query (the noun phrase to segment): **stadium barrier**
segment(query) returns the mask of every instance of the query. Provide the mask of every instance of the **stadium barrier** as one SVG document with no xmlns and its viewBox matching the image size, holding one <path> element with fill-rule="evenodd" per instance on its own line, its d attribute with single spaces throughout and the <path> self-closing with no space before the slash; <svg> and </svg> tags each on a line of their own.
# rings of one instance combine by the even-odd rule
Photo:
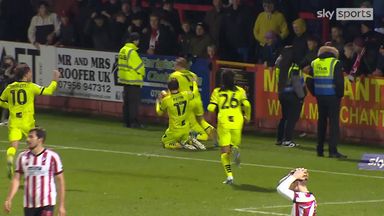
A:
<svg viewBox="0 0 384 216">
<path fill-rule="evenodd" d="M 58 89 L 54 97 L 37 97 L 36 106 L 40 108 L 50 108 L 73 112 L 81 112 L 120 117 L 122 108 L 122 87 L 116 84 L 116 57 L 117 53 L 109 52 L 41 46 L 40 50 L 27 43 L 21 43 L 0 41 L 1 56 L 12 55 L 20 62 L 27 62 L 34 70 L 34 81 L 40 85 L 47 85 L 52 77 L 51 71 L 56 68 L 62 71 L 63 77 L 59 83 Z M 199 86 L 201 90 L 204 106 L 208 103 L 210 93 L 214 87 L 218 85 L 220 74 L 226 70 L 233 70 L 237 72 L 236 81 L 246 89 L 252 104 L 253 112 L 251 126 L 257 130 L 270 131 L 275 131 L 281 114 L 277 91 L 277 80 L 274 70 L 265 69 L 263 65 L 246 64 L 233 62 L 217 61 L 210 65 L 209 60 L 197 59 L 191 64 L 191 70 L 197 73 L 199 77 Z M 370 78 L 366 77 L 357 79 L 355 83 L 351 83 L 346 77 L 345 84 L 345 96 L 342 102 L 340 115 L 341 133 L 343 139 L 357 141 L 363 143 L 373 143 L 384 144 L 384 101 L 383 94 L 384 78 Z M 139 111 L 143 117 L 155 122 L 165 120 L 155 115 L 154 104 L 157 95 L 165 86 L 168 75 L 172 72 L 175 57 L 167 56 L 143 56 L 147 74 L 145 78 L 145 83 L 142 93 L 142 105 Z M 316 121 L 318 116 L 316 99 L 308 93 L 304 103 L 300 119 L 296 129 L 300 131 L 312 134 L 316 134 Z"/>
<path fill-rule="evenodd" d="M 365 77 L 357 78 L 353 84 L 345 77 L 344 97 L 341 103 L 340 119 L 341 133 L 341 138 L 345 140 L 358 142 L 363 144 L 370 143 L 374 143 L 384 145 L 384 96 L 384 79 L 377 77 Z M 275 132 L 281 116 L 281 110 L 277 90 L 277 78 L 273 69 L 266 68 L 262 65 L 243 64 L 227 62 L 223 65 L 219 60 L 216 67 L 218 72 L 224 68 L 229 68 L 255 74 L 254 92 L 248 92 L 248 95 L 253 102 L 253 120 L 251 123 L 257 130 Z M 296 126 L 296 130 L 310 134 L 316 134 L 318 114 L 318 109 L 316 100 L 309 92 L 304 101 L 299 122 Z"/>
<path fill-rule="evenodd" d="M 68 111 L 75 111 L 100 114 L 114 116 L 121 116 L 122 110 L 122 97 L 123 87 L 117 84 L 117 53 L 100 51 L 68 48 L 63 48 L 41 45 L 39 50 L 28 43 L 23 43 L 0 41 L 1 56 L 8 55 L 15 56 L 16 61 L 28 63 L 34 70 L 34 82 L 40 85 L 48 85 L 52 77 L 52 70 L 58 68 L 62 75 L 62 77 L 58 83 L 58 88 L 55 93 L 55 97 L 39 97 L 36 102 L 37 107 L 46 108 L 53 108 Z M 173 71 L 175 56 L 168 56 L 144 55 L 142 58 L 146 68 L 146 75 L 144 79 L 144 85 L 142 89 L 142 105 L 139 111 L 143 117 L 158 120 L 162 120 L 156 116 L 154 104 L 159 93 L 166 88 L 168 76 Z M 198 83 L 204 105 L 207 106 L 210 89 L 210 62 L 206 59 L 194 59 L 191 65 L 191 70 L 195 71 L 198 76 Z"/>
</svg>

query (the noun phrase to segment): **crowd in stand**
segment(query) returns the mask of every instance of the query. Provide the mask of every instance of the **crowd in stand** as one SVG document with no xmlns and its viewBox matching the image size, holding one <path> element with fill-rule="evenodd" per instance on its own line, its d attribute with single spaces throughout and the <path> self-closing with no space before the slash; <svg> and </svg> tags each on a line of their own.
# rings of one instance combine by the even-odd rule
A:
<svg viewBox="0 0 384 216">
<path fill-rule="evenodd" d="M 260 0 L 256 1 L 236 0 L 212 0 L 212 9 L 208 11 L 202 16 L 193 16 L 189 19 L 180 20 L 178 12 L 174 8 L 174 2 L 170 0 L 149 1 L 149 7 L 140 7 L 140 1 L 137 1 L 135 6 L 128 0 L 72 0 L 72 5 L 64 10 L 56 9 L 56 13 L 50 11 L 50 5 L 47 1 L 18 0 L 2 0 L 0 14 L 0 39 L 18 41 L 28 41 L 38 47 L 42 44 L 71 47 L 91 48 L 99 50 L 118 51 L 130 34 L 136 32 L 140 34 L 141 40 L 139 47 L 139 52 L 145 54 L 172 55 L 191 57 L 214 58 L 244 62 L 261 63 L 268 67 L 273 67 L 282 47 L 289 44 L 293 45 L 295 50 L 295 60 L 304 71 L 309 69 L 310 62 L 316 57 L 318 48 L 325 43 L 334 46 L 339 50 L 345 72 L 360 75 L 375 75 L 382 76 L 384 69 L 384 1 L 376 0 L 369 1 L 293 0 Z M 321 21 L 317 20 L 306 20 L 299 18 L 299 12 L 311 12 L 316 15 L 317 10 L 322 9 L 333 10 L 338 7 L 373 7 L 376 20 L 363 22 L 351 21 L 339 22 L 331 21 L 330 34 L 330 41 L 326 42 L 320 37 Z M 177 1 L 183 3 L 203 3 L 198 1 Z"/>
</svg>

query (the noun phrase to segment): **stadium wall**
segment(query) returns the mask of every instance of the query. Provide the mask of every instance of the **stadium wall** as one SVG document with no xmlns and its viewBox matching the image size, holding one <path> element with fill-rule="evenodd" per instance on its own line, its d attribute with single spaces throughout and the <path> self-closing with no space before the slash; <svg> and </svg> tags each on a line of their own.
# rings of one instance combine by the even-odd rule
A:
<svg viewBox="0 0 384 216">
<path fill-rule="evenodd" d="M 52 47 L 53 46 L 43 46 L 38 50 L 30 44 L 0 41 L 1 56 L 12 55 L 20 62 L 26 62 L 34 68 L 34 79 L 37 84 L 47 85 L 52 77 L 51 71 L 56 68 L 63 72 L 63 77 L 60 81 L 56 95 L 52 97 L 38 97 L 35 104 L 39 108 L 46 108 L 72 112 L 80 112 L 118 117 L 122 114 L 122 105 L 121 101 L 122 87 L 116 84 L 116 57 L 117 53 Z M 226 70 L 235 70 L 237 74 L 236 79 L 238 83 L 248 90 L 248 95 L 253 106 L 253 118 L 250 126 L 256 130 L 267 131 L 275 131 L 281 113 L 277 93 L 277 80 L 274 70 L 265 69 L 262 65 L 245 64 L 232 62 L 216 61 L 212 66 L 208 60 L 196 59 L 191 66 L 193 72 L 197 72 L 199 79 L 199 87 L 202 93 L 205 108 L 208 101 L 210 92 L 219 82 L 220 74 Z M 340 117 L 342 139 L 351 140 L 363 143 L 376 143 L 384 146 L 384 101 L 383 94 L 384 78 L 358 78 L 354 84 L 345 79 L 345 96 L 342 102 Z M 154 122 L 163 121 L 165 119 L 155 116 L 154 103 L 158 93 L 164 88 L 168 76 L 172 71 L 175 57 L 165 56 L 143 56 L 147 73 L 142 93 L 142 104 L 140 111 L 142 117 Z M 308 95 L 305 100 L 297 130 L 311 134 L 316 134 L 317 106 L 314 96 Z"/>
</svg>

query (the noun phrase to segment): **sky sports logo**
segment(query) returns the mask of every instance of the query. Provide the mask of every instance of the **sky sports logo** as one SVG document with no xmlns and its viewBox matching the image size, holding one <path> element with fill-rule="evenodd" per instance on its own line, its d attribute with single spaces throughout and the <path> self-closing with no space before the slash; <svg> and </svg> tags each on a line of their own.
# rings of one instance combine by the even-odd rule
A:
<svg viewBox="0 0 384 216">
<path fill-rule="evenodd" d="M 359 164 L 358 165 L 359 169 L 368 170 L 377 170 L 384 171 L 384 155 L 382 154 L 363 154 L 362 158 Z"/>
<path fill-rule="evenodd" d="M 336 19 L 336 20 L 343 21 L 349 20 L 360 21 L 373 20 L 373 8 L 336 8 L 336 11 L 329 11 L 324 9 L 320 11 L 317 11 L 317 18 L 327 18 L 331 21 L 335 15 Z"/>
</svg>

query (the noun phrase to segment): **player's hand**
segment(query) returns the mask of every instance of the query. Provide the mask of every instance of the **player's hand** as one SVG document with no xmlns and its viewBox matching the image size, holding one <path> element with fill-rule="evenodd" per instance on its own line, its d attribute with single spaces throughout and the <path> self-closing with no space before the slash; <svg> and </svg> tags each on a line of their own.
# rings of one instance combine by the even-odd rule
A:
<svg viewBox="0 0 384 216">
<path fill-rule="evenodd" d="M 307 178 L 308 177 L 308 173 L 307 169 L 303 168 L 297 168 L 293 174 L 293 175 L 296 179 L 303 180 Z"/>
<path fill-rule="evenodd" d="M 60 207 L 58 210 L 58 216 L 65 216 L 66 215 L 66 211 L 64 207 Z"/>
<path fill-rule="evenodd" d="M 12 205 L 12 202 L 8 200 L 7 199 L 4 203 L 4 210 L 7 214 L 10 213 Z"/>
<path fill-rule="evenodd" d="M 58 81 L 61 75 L 61 73 L 57 70 L 53 70 L 53 79 L 54 81 Z"/>
<path fill-rule="evenodd" d="M 166 90 L 162 90 L 158 95 L 158 100 L 160 101 L 165 97 L 169 94 L 168 93 Z"/>
<path fill-rule="evenodd" d="M 245 124 L 248 124 L 250 121 L 250 119 L 246 116 L 244 116 L 244 120 Z"/>
</svg>

